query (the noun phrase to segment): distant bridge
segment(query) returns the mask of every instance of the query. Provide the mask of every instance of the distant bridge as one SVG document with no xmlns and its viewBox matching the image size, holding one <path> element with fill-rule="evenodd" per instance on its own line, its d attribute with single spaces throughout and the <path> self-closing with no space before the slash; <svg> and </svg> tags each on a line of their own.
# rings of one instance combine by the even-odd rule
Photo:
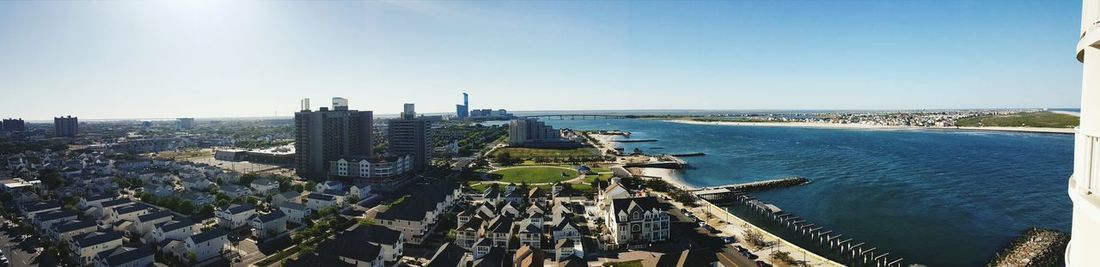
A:
<svg viewBox="0 0 1100 267">
<path fill-rule="evenodd" d="M 522 118 L 536 118 L 548 120 L 556 119 L 559 120 L 585 120 L 608 119 L 621 119 L 638 118 L 634 115 L 601 114 L 545 114 L 541 115 L 519 116 Z"/>
</svg>

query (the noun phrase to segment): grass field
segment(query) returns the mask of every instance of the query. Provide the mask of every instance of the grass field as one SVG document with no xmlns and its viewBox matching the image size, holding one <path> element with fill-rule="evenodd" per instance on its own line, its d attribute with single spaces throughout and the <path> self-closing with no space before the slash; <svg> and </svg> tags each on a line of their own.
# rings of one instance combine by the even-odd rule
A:
<svg viewBox="0 0 1100 267">
<path fill-rule="evenodd" d="M 984 116 L 960 119 L 956 123 L 957 126 L 966 126 L 973 127 L 977 126 L 996 127 L 1038 127 L 1061 128 L 1069 128 L 1079 125 L 1079 118 L 1075 116 L 1043 111 L 1045 112 L 1034 112 L 1005 115 Z"/>
<path fill-rule="evenodd" d="M 552 167 L 521 167 L 501 170 L 493 172 L 491 174 L 501 175 L 500 181 L 512 183 L 550 183 L 568 180 L 578 177 L 579 173 L 575 170 Z"/>
<path fill-rule="evenodd" d="M 530 148 L 507 147 L 501 148 L 493 152 L 493 156 L 507 152 L 513 157 L 521 158 L 544 157 L 553 157 L 560 158 L 573 157 L 596 156 L 600 155 L 597 149 L 588 147 L 584 148 L 562 149 Z"/>
</svg>

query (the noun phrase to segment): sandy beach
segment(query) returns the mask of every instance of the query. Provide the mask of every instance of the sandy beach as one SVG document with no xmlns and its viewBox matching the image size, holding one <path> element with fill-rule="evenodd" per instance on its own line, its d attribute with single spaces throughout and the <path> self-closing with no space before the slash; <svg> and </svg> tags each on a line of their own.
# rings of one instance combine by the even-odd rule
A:
<svg viewBox="0 0 1100 267">
<path fill-rule="evenodd" d="M 810 122 L 710 122 L 686 120 L 666 120 L 667 122 L 702 125 L 738 126 L 788 127 L 816 128 L 839 129 L 855 129 L 878 130 L 955 130 L 978 131 L 993 131 L 1016 132 L 1041 133 L 1070 134 L 1074 134 L 1074 129 L 1070 128 L 1053 128 L 1031 127 L 923 127 L 901 126 L 894 126 L 863 124 L 846 124 L 832 123 Z"/>
</svg>

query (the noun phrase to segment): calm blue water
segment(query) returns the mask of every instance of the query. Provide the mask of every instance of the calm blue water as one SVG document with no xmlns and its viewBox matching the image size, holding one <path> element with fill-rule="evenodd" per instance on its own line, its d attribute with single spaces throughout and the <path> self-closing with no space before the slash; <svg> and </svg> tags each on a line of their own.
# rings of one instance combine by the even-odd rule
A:
<svg viewBox="0 0 1100 267">
<path fill-rule="evenodd" d="M 971 266 L 982 265 L 1026 228 L 1035 226 L 1069 231 L 1071 218 L 1071 203 L 1066 194 L 1067 180 L 1072 171 L 1072 135 L 926 130 L 869 130 L 693 125 L 646 120 L 547 120 L 552 126 L 579 129 L 619 129 L 633 132 L 636 139 L 659 139 L 654 143 L 627 143 L 627 152 L 636 147 L 651 153 L 705 152 L 708 156 L 685 158 L 693 167 L 682 172 L 682 179 L 689 184 L 703 186 L 777 178 L 794 175 L 810 178 L 813 183 L 803 186 L 754 193 L 757 197 L 817 224 L 905 258 L 907 263 L 919 263 L 934 266 Z"/>
</svg>

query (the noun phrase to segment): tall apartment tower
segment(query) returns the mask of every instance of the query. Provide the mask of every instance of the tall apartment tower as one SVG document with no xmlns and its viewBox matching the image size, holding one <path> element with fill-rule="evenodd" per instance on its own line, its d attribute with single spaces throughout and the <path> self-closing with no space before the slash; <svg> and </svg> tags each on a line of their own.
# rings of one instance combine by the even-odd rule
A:
<svg viewBox="0 0 1100 267">
<path fill-rule="evenodd" d="M 388 131 L 389 145 L 387 153 L 393 156 L 412 155 L 414 169 L 418 170 L 422 170 L 428 166 L 432 157 L 432 148 L 429 143 L 431 127 L 431 121 L 424 118 L 416 117 L 414 104 L 406 103 L 404 109 L 399 118 L 392 119 L 388 121 Z"/>
<path fill-rule="evenodd" d="M 1076 57 L 1083 65 L 1080 119 L 1080 126 L 1076 129 L 1073 173 L 1068 184 L 1068 193 L 1073 203 L 1073 212 L 1071 240 L 1066 252 L 1066 266 L 1094 266 L 1100 262 L 1100 226 L 1100 0 L 1083 0 L 1081 36 L 1076 46 Z"/>
<path fill-rule="evenodd" d="M 77 135 L 79 131 L 78 118 L 70 116 L 64 117 L 55 117 L 54 120 L 55 132 L 55 136 L 62 137 L 73 137 Z"/>
<path fill-rule="evenodd" d="M 456 117 L 460 119 L 464 119 L 469 117 L 469 109 L 468 94 L 464 92 L 462 95 L 463 95 L 463 104 L 457 105 L 456 106 Z"/>
<path fill-rule="evenodd" d="M 559 131 L 539 120 L 535 118 L 527 118 L 514 120 L 509 125 L 509 136 L 508 143 L 512 146 L 522 146 L 531 143 L 554 141 L 559 141 L 561 136 Z"/>
<path fill-rule="evenodd" d="M 20 119 L 3 119 L 2 121 L 3 131 L 12 132 L 18 132 L 25 131 L 25 124 L 24 120 Z"/>
<path fill-rule="evenodd" d="M 347 98 L 333 97 L 331 109 L 323 107 L 316 111 L 310 111 L 308 98 L 301 101 L 301 111 L 295 113 L 295 126 L 296 130 L 295 147 L 296 151 L 295 164 L 296 172 L 299 176 L 312 179 L 323 179 L 329 168 L 328 163 L 343 157 L 371 157 L 373 148 L 372 133 L 373 115 L 372 111 L 365 111 L 349 110 Z"/>
<path fill-rule="evenodd" d="M 194 118 L 178 118 L 177 121 L 177 128 L 181 130 L 188 130 L 193 129 L 194 125 Z"/>
</svg>

